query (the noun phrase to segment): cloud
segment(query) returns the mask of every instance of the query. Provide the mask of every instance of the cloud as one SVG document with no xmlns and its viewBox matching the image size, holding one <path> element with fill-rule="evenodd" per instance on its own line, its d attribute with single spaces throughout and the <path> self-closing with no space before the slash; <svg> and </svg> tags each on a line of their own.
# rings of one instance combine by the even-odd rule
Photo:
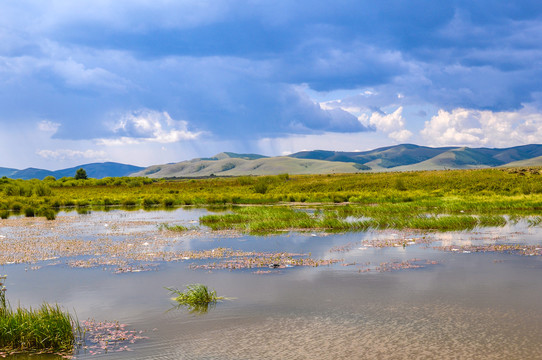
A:
<svg viewBox="0 0 542 360">
<path fill-rule="evenodd" d="M 117 75 L 116 75 L 100 67 L 92 68 L 87 68 L 84 64 L 76 62 L 71 57 L 65 60 L 52 62 L 50 66 L 56 74 L 60 76 L 65 82 L 67 86 L 78 88 L 87 88 L 90 86 L 102 88 L 108 88 L 118 90 L 124 90 L 128 82 Z"/>
<path fill-rule="evenodd" d="M 542 142 L 542 114 L 533 107 L 527 106 L 516 112 L 500 112 L 484 111 L 460 108 L 451 111 L 439 110 L 437 115 L 432 117 L 430 121 L 425 122 L 425 127 L 420 133 L 430 145 L 456 145 L 460 146 L 464 145 L 506 147 L 524 144 Z"/>
<path fill-rule="evenodd" d="M 44 132 L 53 134 L 57 132 L 60 125 L 59 123 L 51 122 L 53 121 L 44 120 L 38 123 L 38 128 L 39 130 Z"/>
<path fill-rule="evenodd" d="M 36 152 L 39 156 L 45 159 L 64 160 L 89 159 L 99 161 L 103 161 L 108 157 L 105 151 L 89 150 L 80 151 L 82 150 L 60 149 L 55 150 L 40 150 Z"/>
<path fill-rule="evenodd" d="M 141 110 L 139 111 L 131 112 L 123 115 L 117 122 L 112 125 L 112 138 L 108 138 L 98 139 L 98 144 L 103 145 L 114 145 L 135 144 L 148 142 L 163 143 L 172 143 L 184 140 L 195 140 L 203 133 L 188 131 L 188 122 L 173 120 L 167 112 L 159 112 L 151 110 Z"/>
<path fill-rule="evenodd" d="M 536 116 L 535 103 L 542 109 L 542 100 L 536 95 L 542 92 L 542 8 L 537 1 L 496 2 L 492 0 L 440 2 L 423 0 L 374 2 L 346 0 L 337 3 L 321 0 L 264 0 L 186 1 L 154 0 L 80 1 L 56 0 L 49 3 L 22 0 L 0 2 L 0 127 L 9 123 L 35 128 L 43 118 L 52 123 L 39 125 L 41 132 L 59 141 L 98 141 L 103 145 L 170 144 L 198 140 L 233 142 L 252 147 L 260 139 L 279 139 L 338 134 L 352 134 L 353 139 L 362 132 L 374 130 L 394 141 L 403 142 L 416 136 L 427 118 L 441 109 L 454 119 L 457 109 L 468 109 L 470 119 L 477 110 L 480 118 L 477 125 L 456 125 L 463 121 L 449 119 L 447 141 L 468 143 L 500 141 L 497 135 L 488 136 L 478 131 L 494 131 L 483 126 L 486 111 L 500 118 L 506 113 L 527 114 L 522 104 L 534 104 L 528 116 Z M 510 130 L 529 136 L 533 134 L 510 121 Z M 425 131 L 428 135 L 439 122 L 431 120 Z M 146 109 L 155 115 L 135 113 L 133 109 Z"/>
<path fill-rule="evenodd" d="M 398 107 L 393 113 L 387 114 L 380 112 L 373 112 L 369 119 L 369 123 L 373 126 L 379 131 L 387 133 L 389 137 L 398 142 L 403 142 L 407 140 L 412 136 L 412 132 L 408 130 L 404 129 L 405 123 L 404 119 L 402 115 L 403 107 Z"/>
</svg>

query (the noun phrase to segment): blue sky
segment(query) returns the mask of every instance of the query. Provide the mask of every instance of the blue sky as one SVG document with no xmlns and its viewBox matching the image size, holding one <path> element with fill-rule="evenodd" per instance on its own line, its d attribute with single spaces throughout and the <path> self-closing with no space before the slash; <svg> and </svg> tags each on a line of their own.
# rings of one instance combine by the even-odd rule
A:
<svg viewBox="0 0 542 360">
<path fill-rule="evenodd" d="M 432 146 L 506 147 L 542 141 L 542 3 L 538 1 L 380 1 L 346 0 L 324 1 L 190 0 L 30 1 L 1 1 L 0 5 L 0 167 L 57 169 L 95 161 L 115 161 L 145 166 L 207 156 L 226 151 L 280 155 L 303 150 L 320 149 L 354 151 L 408 142 Z"/>
</svg>

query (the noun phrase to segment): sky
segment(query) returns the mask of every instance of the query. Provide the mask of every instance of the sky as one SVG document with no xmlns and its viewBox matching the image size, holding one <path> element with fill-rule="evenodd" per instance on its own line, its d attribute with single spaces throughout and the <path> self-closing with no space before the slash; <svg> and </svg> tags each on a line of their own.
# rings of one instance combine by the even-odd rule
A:
<svg viewBox="0 0 542 360">
<path fill-rule="evenodd" d="M 111 161 L 146 166 L 209 156 L 225 151 L 276 156 L 310 149 L 358 151 L 404 143 L 432 146 L 507 147 L 542 142 L 542 3 L 538 0 L 497 1 L 371 0 L 91 0 L 62 0 L 40 1 L 19 0 L 0 3 L 0 167 L 58 169 L 94 162 Z"/>
</svg>

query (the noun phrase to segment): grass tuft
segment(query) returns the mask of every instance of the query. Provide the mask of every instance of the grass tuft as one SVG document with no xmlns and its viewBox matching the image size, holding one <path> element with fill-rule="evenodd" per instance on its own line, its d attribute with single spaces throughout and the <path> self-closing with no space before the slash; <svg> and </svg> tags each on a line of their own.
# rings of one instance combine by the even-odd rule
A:
<svg viewBox="0 0 542 360">
<path fill-rule="evenodd" d="M 187 306 L 191 312 L 206 313 L 210 307 L 216 305 L 217 301 L 226 299 L 217 295 L 215 290 L 210 291 L 206 285 L 200 284 L 191 284 L 186 286 L 188 288 L 183 292 L 174 288 L 166 288 L 172 295 L 176 295 L 173 299 L 181 306 Z"/>
</svg>

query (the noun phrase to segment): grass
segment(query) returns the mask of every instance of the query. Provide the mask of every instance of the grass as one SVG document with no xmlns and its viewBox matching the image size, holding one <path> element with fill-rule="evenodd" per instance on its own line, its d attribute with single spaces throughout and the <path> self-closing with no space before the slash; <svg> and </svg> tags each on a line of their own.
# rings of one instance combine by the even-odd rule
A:
<svg viewBox="0 0 542 360">
<path fill-rule="evenodd" d="M 181 306 L 187 306 L 191 312 L 205 313 L 220 300 L 226 299 L 223 297 L 217 296 L 216 291 L 210 291 L 206 285 L 200 284 L 191 284 L 186 286 L 187 289 L 183 292 L 174 288 L 166 288 L 173 295 L 177 295 L 172 299 L 175 301 Z"/>
<path fill-rule="evenodd" d="M 34 351 L 70 354 L 73 352 L 76 340 L 80 335 L 80 328 L 77 321 L 68 313 L 62 311 L 58 305 L 50 305 L 45 303 L 37 309 L 27 309 L 19 307 L 15 310 L 13 310 L 6 299 L 5 294 L 6 290 L 3 284 L 7 276 L 1 276 L 0 283 L 2 287 L 0 294 L 0 351 L 6 353 L 23 351 L 28 352 L 36 352 Z"/>
<path fill-rule="evenodd" d="M 160 231 L 161 231 L 165 230 L 177 232 L 181 232 L 188 231 L 189 229 L 189 228 L 182 225 L 170 225 L 166 223 L 161 223 L 157 226 Z"/>
<path fill-rule="evenodd" d="M 125 206 L 137 209 L 141 208 L 156 209 L 160 206 L 173 207 L 188 205 L 199 207 L 214 205 L 269 205 L 298 203 L 341 204 L 359 205 L 364 215 L 376 219 L 403 213 L 416 215 L 425 214 L 474 215 L 480 216 L 509 215 L 531 216 L 539 214 L 542 209 L 542 176 L 539 168 L 519 169 L 493 169 L 388 173 L 315 175 L 287 175 L 228 178 L 160 180 L 141 178 L 114 178 L 78 180 L 66 178 L 48 181 L 0 179 L 0 210 L 12 210 L 11 215 L 25 210 L 25 215 L 31 215 L 31 208 L 37 216 L 52 215 L 38 209 L 51 209 L 56 212 L 70 207 L 114 207 Z M 266 222 L 252 225 L 256 228 L 267 228 Z"/>
<path fill-rule="evenodd" d="M 373 207 L 340 206 L 333 210 L 317 211 L 311 213 L 290 208 L 265 206 L 266 207 L 241 207 L 233 208 L 230 213 L 208 215 L 200 218 L 200 223 L 214 230 L 235 230 L 248 233 L 267 233 L 296 230 L 361 231 L 372 229 L 412 229 L 446 231 L 471 230 L 477 227 L 488 226 L 503 226 L 508 223 L 503 216 L 495 215 L 486 215 L 482 216 L 449 214 L 443 215 L 409 212 L 404 209 L 400 211 L 374 211 Z M 348 219 L 353 213 L 356 217 Z"/>
</svg>

